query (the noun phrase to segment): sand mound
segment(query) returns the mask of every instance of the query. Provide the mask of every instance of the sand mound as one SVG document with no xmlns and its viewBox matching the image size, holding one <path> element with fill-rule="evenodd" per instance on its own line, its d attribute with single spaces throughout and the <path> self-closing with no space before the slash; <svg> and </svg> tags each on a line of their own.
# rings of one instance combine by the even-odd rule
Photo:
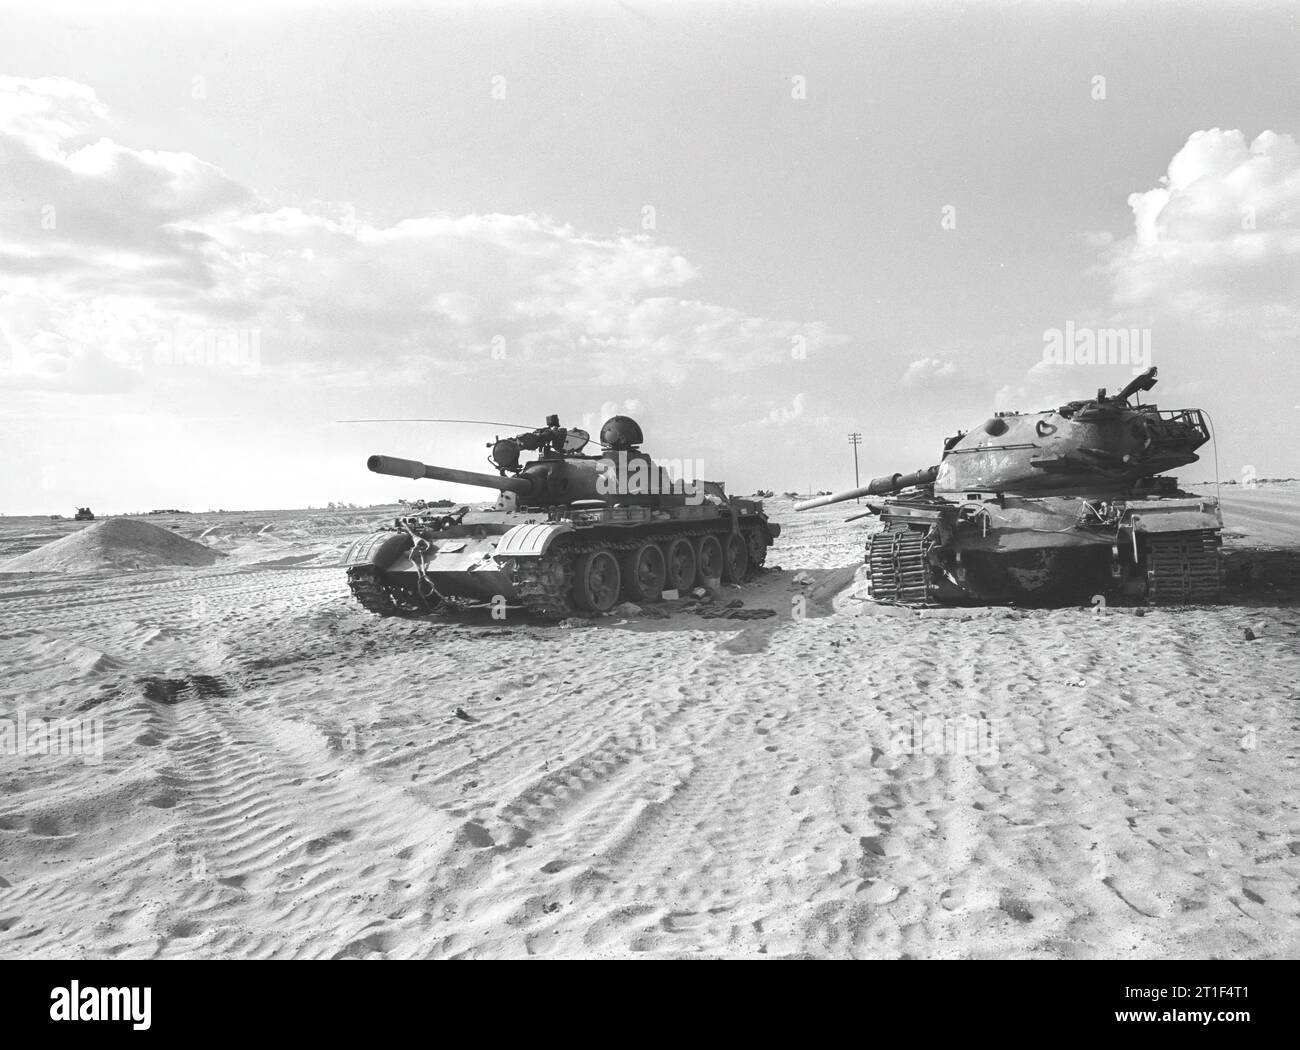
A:
<svg viewBox="0 0 1300 1050">
<path fill-rule="evenodd" d="M 0 564 L 0 572 L 84 572 L 105 569 L 131 570 L 172 566 L 204 566 L 213 564 L 222 555 L 201 544 L 183 538 L 166 529 L 144 521 L 118 518 L 104 520 Z"/>
</svg>

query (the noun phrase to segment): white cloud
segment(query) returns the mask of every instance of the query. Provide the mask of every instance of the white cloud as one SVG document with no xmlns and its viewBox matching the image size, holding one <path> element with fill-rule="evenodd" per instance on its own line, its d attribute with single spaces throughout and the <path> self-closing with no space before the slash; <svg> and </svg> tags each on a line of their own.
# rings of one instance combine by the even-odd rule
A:
<svg viewBox="0 0 1300 1050">
<path fill-rule="evenodd" d="M 914 361 L 909 365 L 903 377 L 904 386 L 920 388 L 933 387 L 955 378 L 957 371 L 955 365 L 950 361 L 945 362 L 933 357 L 926 357 Z"/>
<path fill-rule="evenodd" d="M 90 88 L 61 78 L 0 78 L 0 156 L 8 181 L 0 221 L 7 233 L 0 245 L 0 315 L 9 318 L 8 339 L 25 347 L 26 370 L 0 368 L 0 383 L 11 386 L 90 388 L 71 363 L 83 358 L 142 373 L 160 338 L 180 325 L 192 330 L 257 329 L 264 371 L 330 384 L 423 383 L 451 375 L 564 372 L 569 381 L 680 384 L 695 372 L 731 372 L 788 361 L 793 339 L 803 335 L 810 353 L 840 343 L 822 324 L 767 319 L 687 295 L 698 269 L 672 248 L 641 236 L 597 237 L 539 215 L 416 216 L 385 226 L 365 222 L 350 206 L 270 207 L 224 171 L 190 154 L 130 148 L 103 136 L 109 113 Z"/>
<path fill-rule="evenodd" d="M 1099 252 L 1099 270 L 1111 281 L 1111 300 L 1105 309 L 1081 311 L 1074 323 L 1092 329 L 1135 329 L 1149 336 L 1150 363 L 1160 368 L 1159 398 L 1170 403 L 1210 405 L 1254 387 L 1266 400 L 1280 382 L 1292 383 L 1288 342 L 1300 336 L 1300 148 L 1292 136 L 1265 131 L 1249 143 L 1242 131 L 1215 129 L 1194 132 L 1174 155 L 1156 187 L 1129 195 L 1134 227 L 1125 237 L 1102 233 L 1087 234 L 1084 241 Z M 1036 410 L 1092 395 L 1101 386 L 1113 391 L 1133 376 L 1133 366 L 1069 366 L 1037 360 L 1021 379 L 998 390 L 994 400 L 997 410 Z M 1217 384 L 1205 381 L 1225 366 L 1230 361 L 1235 383 Z M 1257 399 L 1247 411 L 1260 411 Z"/>
<path fill-rule="evenodd" d="M 1300 286 L 1300 148 L 1292 136 L 1265 131 L 1248 144 L 1242 131 L 1216 129 L 1195 132 L 1171 160 L 1158 186 L 1127 198 L 1134 215 L 1134 234 L 1112 245 L 1104 263 L 1112 278 L 1115 303 L 1121 309 L 1148 316 L 1167 312 L 1209 323 L 1229 323 L 1247 328 L 1264 337 L 1293 335 L 1300 330 L 1300 306 L 1295 299 Z"/>
</svg>

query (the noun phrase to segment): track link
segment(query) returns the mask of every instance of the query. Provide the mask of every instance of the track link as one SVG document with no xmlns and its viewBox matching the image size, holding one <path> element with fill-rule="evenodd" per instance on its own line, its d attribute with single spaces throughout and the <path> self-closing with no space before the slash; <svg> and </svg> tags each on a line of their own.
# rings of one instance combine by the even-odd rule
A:
<svg viewBox="0 0 1300 1050">
<path fill-rule="evenodd" d="M 511 580 L 526 611 L 533 615 L 548 618 L 562 618 L 572 615 L 574 610 L 571 594 L 573 579 L 573 564 L 576 554 L 582 552 L 576 548 L 571 547 L 558 551 L 554 551 L 537 558 L 513 558 L 510 570 Z"/>
<path fill-rule="evenodd" d="M 1219 535 L 1213 530 L 1192 531 L 1160 534 L 1148 534 L 1146 538 L 1148 561 L 1147 577 L 1148 583 L 1147 602 L 1154 605 L 1218 601 L 1220 597 L 1223 579 Z"/>
<path fill-rule="evenodd" d="M 916 530 L 879 532 L 869 537 L 866 552 L 866 562 L 869 568 L 872 599 L 878 602 L 911 606 L 934 605 L 930 592 L 930 574 L 927 560 L 926 533 Z"/>
<path fill-rule="evenodd" d="M 372 613 L 381 616 L 413 617 L 426 615 L 437 610 L 438 603 L 429 601 L 403 588 L 391 586 L 385 581 L 381 572 L 374 565 L 359 565 L 349 567 L 347 577 L 350 591 L 359 604 Z"/>
</svg>

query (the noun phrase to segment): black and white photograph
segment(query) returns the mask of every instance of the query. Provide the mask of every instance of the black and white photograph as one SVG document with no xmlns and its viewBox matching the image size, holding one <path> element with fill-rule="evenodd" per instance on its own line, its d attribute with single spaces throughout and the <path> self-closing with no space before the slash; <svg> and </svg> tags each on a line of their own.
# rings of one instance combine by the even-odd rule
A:
<svg viewBox="0 0 1300 1050">
<path fill-rule="evenodd" d="M 653 0 L 106 3 L 18 0 L 0 8 L 0 959 L 154 965 L 183 960 L 744 960 L 1258 962 L 1300 958 L 1300 12 L 1287 3 Z M 1152 986 L 1123 990 L 1135 1020 L 1245 1024 L 1257 1002 L 1215 980 L 1215 1003 Z M 140 1001 L 102 996 L 81 977 L 40 1006 L 54 1021 L 145 1021 Z"/>
</svg>

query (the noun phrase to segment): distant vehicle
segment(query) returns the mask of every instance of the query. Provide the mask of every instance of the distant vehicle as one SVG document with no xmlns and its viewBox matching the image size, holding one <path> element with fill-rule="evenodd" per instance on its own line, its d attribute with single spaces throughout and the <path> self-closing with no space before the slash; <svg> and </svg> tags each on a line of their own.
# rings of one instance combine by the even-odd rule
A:
<svg viewBox="0 0 1300 1050">
<path fill-rule="evenodd" d="M 95 515 L 89 507 L 78 507 L 74 516 L 74 520 L 79 521 L 95 521 Z"/>
<path fill-rule="evenodd" d="M 1195 450 L 1212 438 L 1203 412 L 1194 408 L 1165 411 L 1129 400 L 1156 384 L 1156 368 L 1150 368 L 1112 397 L 1102 390 L 1095 397 L 1037 413 L 1000 412 L 971 431 L 947 439 L 940 463 L 925 470 L 876 478 L 868 485 L 795 504 L 796 512 L 866 496 L 866 514 L 877 514 L 884 528 L 868 537 L 866 555 L 870 596 L 876 601 L 901 605 L 1086 600 L 1091 596 L 1115 595 L 1160 604 L 1215 601 L 1223 583 L 1220 552 L 1222 521 L 1217 499 L 1184 491 L 1164 471 L 1197 462 Z"/>
</svg>

